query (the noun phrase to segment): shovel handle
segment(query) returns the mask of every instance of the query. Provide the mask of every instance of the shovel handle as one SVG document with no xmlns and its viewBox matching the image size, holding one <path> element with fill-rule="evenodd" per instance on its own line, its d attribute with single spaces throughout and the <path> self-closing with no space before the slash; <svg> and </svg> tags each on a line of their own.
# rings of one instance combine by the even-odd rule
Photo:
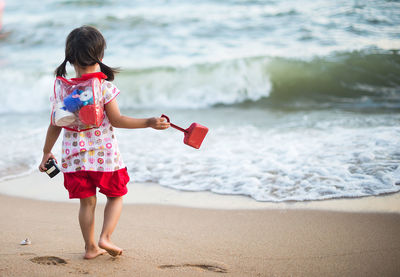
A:
<svg viewBox="0 0 400 277">
<path fill-rule="evenodd" d="M 166 118 L 167 122 L 169 122 L 171 127 L 175 128 L 176 129 L 185 133 L 186 133 L 188 132 L 184 129 L 170 122 L 170 121 L 169 117 L 163 114 L 160 116 Z"/>
</svg>

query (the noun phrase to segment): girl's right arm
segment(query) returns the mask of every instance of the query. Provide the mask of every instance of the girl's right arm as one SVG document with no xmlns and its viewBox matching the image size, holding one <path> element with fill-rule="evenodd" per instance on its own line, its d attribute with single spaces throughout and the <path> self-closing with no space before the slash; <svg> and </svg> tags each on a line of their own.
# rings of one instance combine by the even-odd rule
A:
<svg viewBox="0 0 400 277">
<path fill-rule="evenodd" d="M 47 131 L 46 139 L 45 144 L 43 150 L 43 157 L 41 162 L 39 166 L 39 170 L 42 172 L 46 171 L 45 163 L 49 160 L 48 159 L 52 158 L 56 160 L 54 156 L 51 151 L 60 134 L 62 128 L 54 125 L 50 124 Z"/>
</svg>

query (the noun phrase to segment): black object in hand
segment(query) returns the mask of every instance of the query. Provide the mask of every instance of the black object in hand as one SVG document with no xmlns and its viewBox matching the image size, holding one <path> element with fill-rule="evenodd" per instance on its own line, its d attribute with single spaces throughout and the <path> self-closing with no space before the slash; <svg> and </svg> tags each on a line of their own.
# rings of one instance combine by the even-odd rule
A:
<svg viewBox="0 0 400 277">
<path fill-rule="evenodd" d="M 60 171 L 55 161 L 55 160 L 50 158 L 45 164 L 46 170 L 47 175 L 52 178 L 57 175 Z"/>
</svg>

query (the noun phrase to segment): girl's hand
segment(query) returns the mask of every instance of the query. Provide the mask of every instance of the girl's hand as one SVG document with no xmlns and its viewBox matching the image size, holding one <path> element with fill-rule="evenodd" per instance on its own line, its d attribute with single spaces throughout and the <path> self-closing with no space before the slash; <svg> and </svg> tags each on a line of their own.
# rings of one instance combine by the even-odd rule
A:
<svg viewBox="0 0 400 277">
<path fill-rule="evenodd" d="M 166 129 L 170 127 L 170 123 L 165 121 L 167 120 L 166 119 L 161 117 L 153 117 L 148 119 L 148 123 L 149 127 L 153 128 L 157 130 L 162 130 Z"/>
<path fill-rule="evenodd" d="M 46 153 L 44 153 L 43 156 L 42 160 L 39 166 L 39 170 L 42 172 L 45 172 L 47 170 L 45 166 L 46 162 L 51 158 L 55 160 L 57 163 L 57 161 L 54 155 L 50 152 Z"/>
</svg>

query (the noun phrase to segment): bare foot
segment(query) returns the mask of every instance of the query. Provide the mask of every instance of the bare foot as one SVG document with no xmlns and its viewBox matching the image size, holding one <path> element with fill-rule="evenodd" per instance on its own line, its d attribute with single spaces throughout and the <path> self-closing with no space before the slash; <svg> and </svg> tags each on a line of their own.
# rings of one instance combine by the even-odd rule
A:
<svg viewBox="0 0 400 277">
<path fill-rule="evenodd" d="M 107 251 L 110 255 L 116 257 L 114 256 L 122 255 L 123 250 L 115 245 L 110 241 L 108 241 L 104 239 L 100 239 L 98 244 L 100 248 L 101 248 Z"/>
<path fill-rule="evenodd" d="M 107 251 L 96 246 L 97 247 L 90 247 L 87 249 L 86 250 L 84 257 L 84 259 L 91 259 L 95 258 L 100 255 L 102 255 L 107 252 Z"/>
</svg>

